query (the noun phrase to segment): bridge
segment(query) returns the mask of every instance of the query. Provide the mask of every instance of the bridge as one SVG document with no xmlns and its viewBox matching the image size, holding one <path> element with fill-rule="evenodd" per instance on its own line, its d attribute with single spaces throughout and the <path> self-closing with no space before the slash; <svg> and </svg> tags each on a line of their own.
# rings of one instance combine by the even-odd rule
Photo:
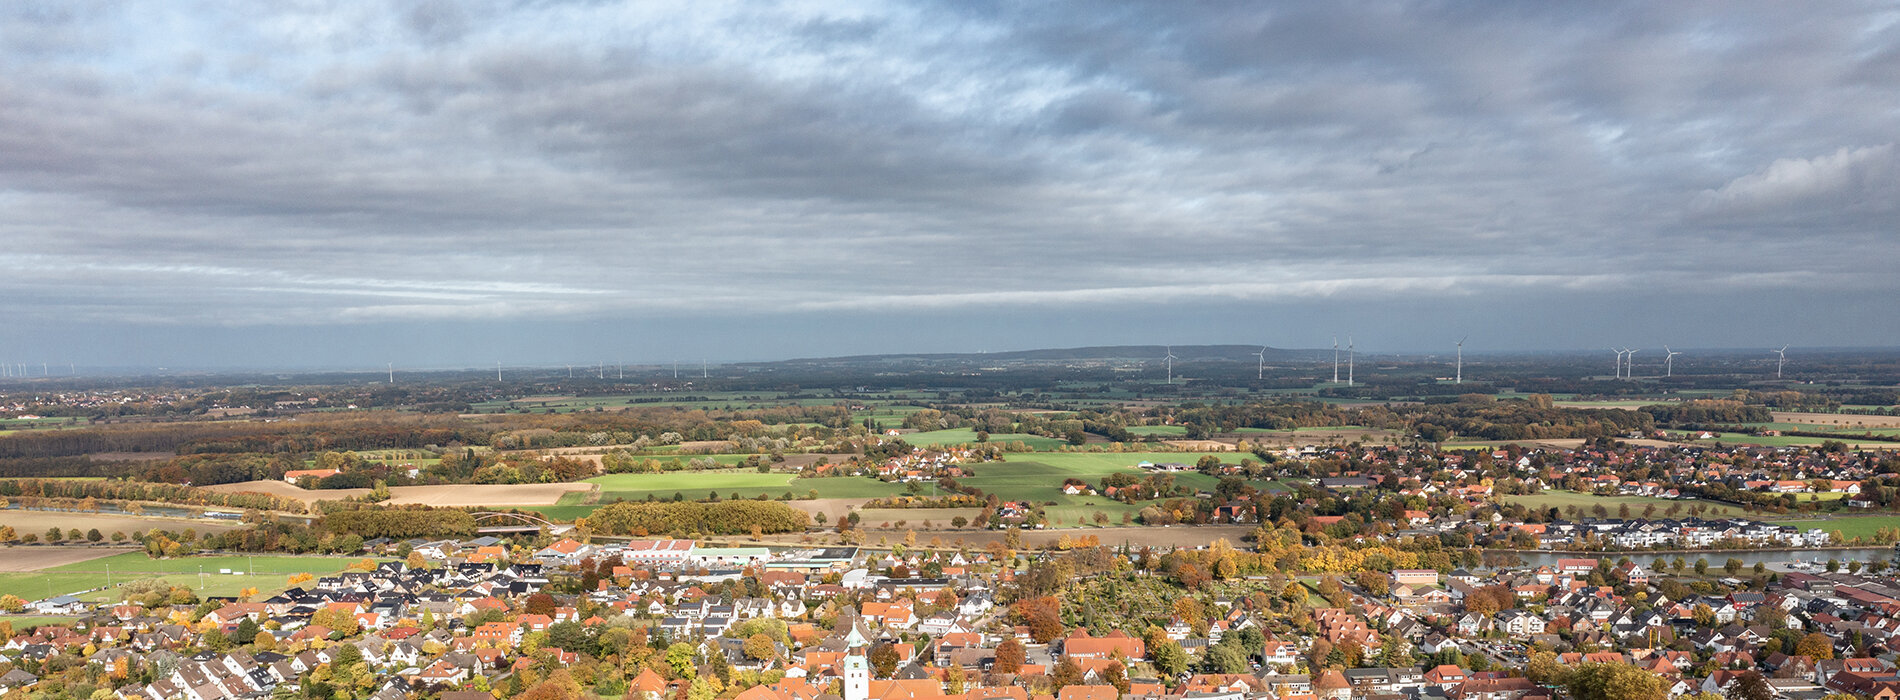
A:
<svg viewBox="0 0 1900 700">
<path fill-rule="evenodd" d="M 553 534 L 559 534 L 572 529 L 572 525 L 557 524 L 540 517 L 523 513 L 501 512 L 481 512 L 473 514 L 474 519 L 478 525 L 486 521 L 497 524 L 477 528 L 477 534 L 502 534 L 535 533 L 545 530 Z"/>
</svg>

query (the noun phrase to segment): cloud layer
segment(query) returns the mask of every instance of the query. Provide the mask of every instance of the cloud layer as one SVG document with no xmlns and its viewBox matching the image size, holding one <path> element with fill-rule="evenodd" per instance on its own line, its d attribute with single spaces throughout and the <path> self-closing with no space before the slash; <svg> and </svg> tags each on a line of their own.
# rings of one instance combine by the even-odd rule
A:
<svg viewBox="0 0 1900 700">
<path fill-rule="evenodd" d="M 385 3 L 100 3 L 63 0 L 0 4 L 0 276 L 16 320 L 57 336 L 61 325 L 275 328 L 538 319 L 739 318 L 769 312 L 1015 314 L 1130 305 L 1158 315 L 1215 303 L 1296 308 L 1428 298 L 1471 306 L 1504 294 L 1578 300 L 1636 285 L 1661 293 L 1896 296 L 1900 13 L 1885 3 L 1498 3 L 619 3 L 414 0 Z"/>
</svg>

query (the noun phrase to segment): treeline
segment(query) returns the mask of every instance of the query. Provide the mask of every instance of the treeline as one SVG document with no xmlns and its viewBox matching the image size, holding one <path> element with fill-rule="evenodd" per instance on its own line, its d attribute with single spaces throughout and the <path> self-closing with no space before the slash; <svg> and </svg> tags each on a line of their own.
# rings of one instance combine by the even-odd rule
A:
<svg viewBox="0 0 1900 700">
<path fill-rule="evenodd" d="M 147 501 L 185 505 L 267 510 L 278 510 L 302 513 L 305 509 L 301 501 L 254 493 L 222 493 L 178 484 L 107 480 L 0 479 L 0 497 L 17 498 L 48 498 Z"/>
<path fill-rule="evenodd" d="M 1767 407 L 1756 405 L 1745 405 L 1741 402 L 1720 400 L 1698 400 L 1682 403 L 1642 406 L 1639 411 L 1651 416 L 1656 423 L 1667 425 L 1729 423 L 1757 423 L 1773 421 L 1771 412 Z"/>
<path fill-rule="evenodd" d="M 111 452 L 179 454 L 238 453 L 288 453 L 425 447 L 429 445 L 484 444 L 492 429 L 470 425 L 454 417 L 422 417 L 375 414 L 344 417 L 324 417 L 273 423 L 251 422 L 198 422 L 103 426 L 82 429 L 22 432 L 0 437 L 0 459 L 62 457 Z"/>
<path fill-rule="evenodd" d="M 332 510 L 323 517 L 322 528 L 338 535 L 354 534 L 367 538 L 385 537 L 394 539 L 466 537 L 472 535 L 476 529 L 474 517 L 467 511 L 455 509 L 440 509 L 423 506 L 407 507 L 366 507 Z"/>
<path fill-rule="evenodd" d="M 144 465 L 140 462 L 96 460 L 81 456 L 75 457 L 48 457 L 0 459 L 0 478 L 71 477 L 106 478 L 126 476 L 142 471 Z"/>
<path fill-rule="evenodd" d="M 680 502 L 620 502 L 601 507 L 577 523 L 598 534 L 644 536 L 658 534 L 678 535 L 692 533 L 731 535 L 759 533 L 766 534 L 802 531 L 809 525 L 809 515 L 776 501 L 736 500 L 710 503 Z"/>
</svg>

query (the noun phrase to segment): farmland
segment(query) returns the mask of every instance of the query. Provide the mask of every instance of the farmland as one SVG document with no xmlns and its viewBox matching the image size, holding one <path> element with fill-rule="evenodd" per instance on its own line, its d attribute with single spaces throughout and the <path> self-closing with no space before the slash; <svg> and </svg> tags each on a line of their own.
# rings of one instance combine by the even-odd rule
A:
<svg viewBox="0 0 1900 700">
<path fill-rule="evenodd" d="M 1677 500 L 1640 496 L 1598 496 L 1593 494 L 1554 490 L 1548 490 L 1537 494 L 1503 496 L 1505 501 L 1536 509 L 1558 508 L 1567 510 L 1573 506 L 1589 511 L 1600 505 L 1614 513 L 1622 506 L 1627 505 L 1638 514 L 1647 506 L 1654 506 L 1659 514 L 1665 512 L 1672 506 L 1678 507 L 1680 513 L 1685 513 L 1689 508 L 1700 505 L 1706 514 L 1712 516 L 1739 516 L 1745 514 L 1741 508 L 1724 504 L 1694 499 L 1681 499 Z"/>
<path fill-rule="evenodd" d="M 575 483 L 551 483 L 547 484 L 472 484 L 390 487 L 392 505 L 426 505 L 443 507 L 532 505 L 553 505 L 567 492 L 590 490 L 591 486 Z M 308 490 L 279 481 L 265 480 L 210 486 L 208 490 L 233 493 L 255 492 L 312 502 L 320 500 L 339 500 L 366 495 L 370 489 L 326 489 Z"/>
<path fill-rule="evenodd" d="M 1822 520 L 1775 520 L 1765 521 L 1780 525 L 1791 525 L 1804 530 L 1815 528 L 1837 533 L 1844 538 L 1871 537 L 1880 529 L 1900 528 L 1900 516 L 1849 516 Z"/>
<path fill-rule="evenodd" d="M 192 529 L 201 532 L 231 530 L 241 525 L 233 522 L 175 518 L 159 518 L 106 513 L 55 512 L 32 510 L 7 509 L 0 511 L 0 525 L 10 526 L 20 533 L 43 533 L 47 528 L 57 527 L 63 530 L 78 529 L 83 532 L 96 528 L 106 535 L 116 532 L 124 532 L 128 535 L 153 529 L 177 530 Z"/>
<path fill-rule="evenodd" d="M 933 446 L 973 444 L 978 442 L 975 429 L 962 428 L 905 434 L 899 437 L 909 444 L 917 446 Z M 988 441 L 994 443 L 1022 442 L 1032 449 L 1038 451 L 1053 450 L 1066 445 L 1068 441 L 1036 435 L 1009 433 L 989 434 Z"/>
<path fill-rule="evenodd" d="M 143 578 L 159 578 L 175 585 L 190 587 L 202 597 L 218 595 L 234 596 L 244 589 L 256 587 L 265 595 L 286 588 L 289 575 L 304 573 L 320 576 L 334 573 L 353 563 L 361 561 L 361 557 L 288 556 L 217 556 L 152 559 L 141 552 L 128 552 L 93 560 L 56 566 L 33 572 L 0 573 L 0 590 L 17 591 L 37 598 L 73 593 L 83 600 L 101 602 L 117 600 L 112 591 L 105 587 Z M 219 573 L 224 570 L 255 573 Z"/>
</svg>

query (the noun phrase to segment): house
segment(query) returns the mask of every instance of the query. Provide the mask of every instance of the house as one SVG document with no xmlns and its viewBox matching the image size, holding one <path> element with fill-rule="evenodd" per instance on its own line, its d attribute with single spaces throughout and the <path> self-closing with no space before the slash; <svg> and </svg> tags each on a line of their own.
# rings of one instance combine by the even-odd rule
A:
<svg viewBox="0 0 1900 700">
<path fill-rule="evenodd" d="M 307 483 L 338 475 L 341 471 L 334 469 L 309 469 L 307 470 L 289 470 L 284 473 L 283 480 L 287 483 L 294 485 L 301 483 Z"/>
</svg>

